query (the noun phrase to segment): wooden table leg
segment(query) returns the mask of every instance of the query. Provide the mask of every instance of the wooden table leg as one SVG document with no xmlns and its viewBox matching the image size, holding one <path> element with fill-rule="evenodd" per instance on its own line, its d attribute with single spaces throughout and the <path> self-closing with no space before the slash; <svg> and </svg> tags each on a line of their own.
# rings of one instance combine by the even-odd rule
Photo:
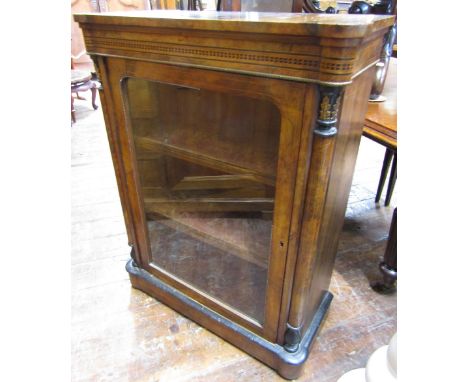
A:
<svg viewBox="0 0 468 382">
<path fill-rule="evenodd" d="M 380 200 L 382 192 L 391 162 L 392 158 L 394 154 L 393 150 L 387 148 L 385 154 L 380 177 L 378 185 L 378 187 L 376 195 L 375 201 L 377 204 Z"/>
<path fill-rule="evenodd" d="M 390 177 L 387 192 L 385 200 L 385 206 L 389 206 L 393 192 L 397 177 L 397 153 L 395 150 Z"/>
<path fill-rule="evenodd" d="M 395 291 L 395 282 L 397 279 L 397 208 L 395 208 L 393 214 L 389 235 L 383 261 L 379 265 L 380 270 L 383 276 L 383 281 L 378 281 L 370 285 L 376 291 L 380 293 L 390 293 Z"/>
</svg>

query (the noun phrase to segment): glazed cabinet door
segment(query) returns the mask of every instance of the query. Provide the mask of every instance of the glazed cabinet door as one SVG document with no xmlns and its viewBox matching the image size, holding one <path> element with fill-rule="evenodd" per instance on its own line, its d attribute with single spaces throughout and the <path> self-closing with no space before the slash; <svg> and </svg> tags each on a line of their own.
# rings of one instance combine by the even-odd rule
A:
<svg viewBox="0 0 468 382">
<path fill-rule="evenodd" d="M 106 97 L 111 96 L 117 121 L 114 127 L 122 157 L 127 197 L 135 233 L 136 260 L 151 273 L 210 308 L 272 341 L 276 339 L 293 198 L 302 121 L 302 107 L 305 92 L 303 84 L 199 69 L 140 62 L 111 58 L 107 62 L 108 83 L 104 90 Z"/>
</svg>

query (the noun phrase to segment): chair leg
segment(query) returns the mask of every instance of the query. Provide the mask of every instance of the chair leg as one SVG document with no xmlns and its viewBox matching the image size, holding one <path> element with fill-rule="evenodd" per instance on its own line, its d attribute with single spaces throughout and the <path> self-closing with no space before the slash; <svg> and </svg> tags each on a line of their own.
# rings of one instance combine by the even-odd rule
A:
<svg viewBox="0 0 468 382">
<path fill-rule="evenodd" d="M 380 200 L 382 192 L 388 172 L 392 158 L 394 153 L 393 150 L 387 148 L 385 154 L 382 167 L 377 191 L 375 201 L 377 204 Z"/>
<path fill-rule="evenodd" d="M 71 118 L 73 123 L 77 122 L 76 121 L 75 115 L 74 102 L 74 98 L 72 94 L 71 97 Z"/>
<path fill-rule="evenodd" d="M 390 177 L 387 192 L 387 194 L 385 200 L 385 206 L 389 206 L 393 192 L 397 177 L 397 153 L 395 150 Z"/>
<path fill-rule="evenodd" d="M 95 104 L 96 98 L 97 89 L 96 91 L 96 86 L 94 83 L 94 86 L 90 89 L 92 93 L 92 105 L 94 110 L 96 110 L 98 107 L 96 103 Z"/>
<path fill-rule="evenodd" d="M 86 100 L 86 98 L 80 96 L 79 93 L 80 92 L 75 92 L 76 96 L 77 99 L 82 100 Z"/>
</svg>

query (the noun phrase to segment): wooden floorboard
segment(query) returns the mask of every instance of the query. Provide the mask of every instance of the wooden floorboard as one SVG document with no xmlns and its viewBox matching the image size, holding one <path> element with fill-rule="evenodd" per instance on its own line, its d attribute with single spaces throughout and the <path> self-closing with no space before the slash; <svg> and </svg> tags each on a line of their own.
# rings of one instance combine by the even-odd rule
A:
<svg viewBox="0 0 468 382">
<path fill-rule="evenodd" d="M 150 382 L 173 381 L 282 381 L 274 371 L 162 304 L 139 291 L 132 289 L 124 266 L 130 254 L 101 110 L 92 111 L 90 94 L 84 94 L 88 101 L 75 100 L 77 122 L 72 127 L 72 156 L 71 160 L 72 188 L 72 270 L 72 381 L 146 381 Z M 333 382 L 346 371 L 364 366 L 370 354 L 379 347 L 387 343 L 396 330 L 396 295 L 378 295 L 369 288 L 369 281 L 379 278 L 377 266 L 384 251 L 393 208 L 397 200 L 397 186 L 390 207 L 383 207 L 384 195 L 380 206 L 373 202 L 385 149 L 363 137 L 331 285 L 334 298 L 326 321 L 314 345 L 300 381 Z"/>
</svg>

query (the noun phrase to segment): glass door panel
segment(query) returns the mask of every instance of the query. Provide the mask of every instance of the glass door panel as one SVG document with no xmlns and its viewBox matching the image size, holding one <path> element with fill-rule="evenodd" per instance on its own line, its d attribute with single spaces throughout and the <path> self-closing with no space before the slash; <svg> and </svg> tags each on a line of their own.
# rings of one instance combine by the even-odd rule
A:
<svg viewBox="0 0 468 382">
<path fill-rule="evenodd" d="M 194 288 L 249 316 L 261 324 L 264 320 L 265 298 L 273 218 L 276 173 L 280 128 L 280 111 L 269 101 L 203 89 L 196 89 L 129 77 L 126 84 L 127 111 L 132 129 L 151 251 L 151 263 L 189 284 Z"/>
</svg>

